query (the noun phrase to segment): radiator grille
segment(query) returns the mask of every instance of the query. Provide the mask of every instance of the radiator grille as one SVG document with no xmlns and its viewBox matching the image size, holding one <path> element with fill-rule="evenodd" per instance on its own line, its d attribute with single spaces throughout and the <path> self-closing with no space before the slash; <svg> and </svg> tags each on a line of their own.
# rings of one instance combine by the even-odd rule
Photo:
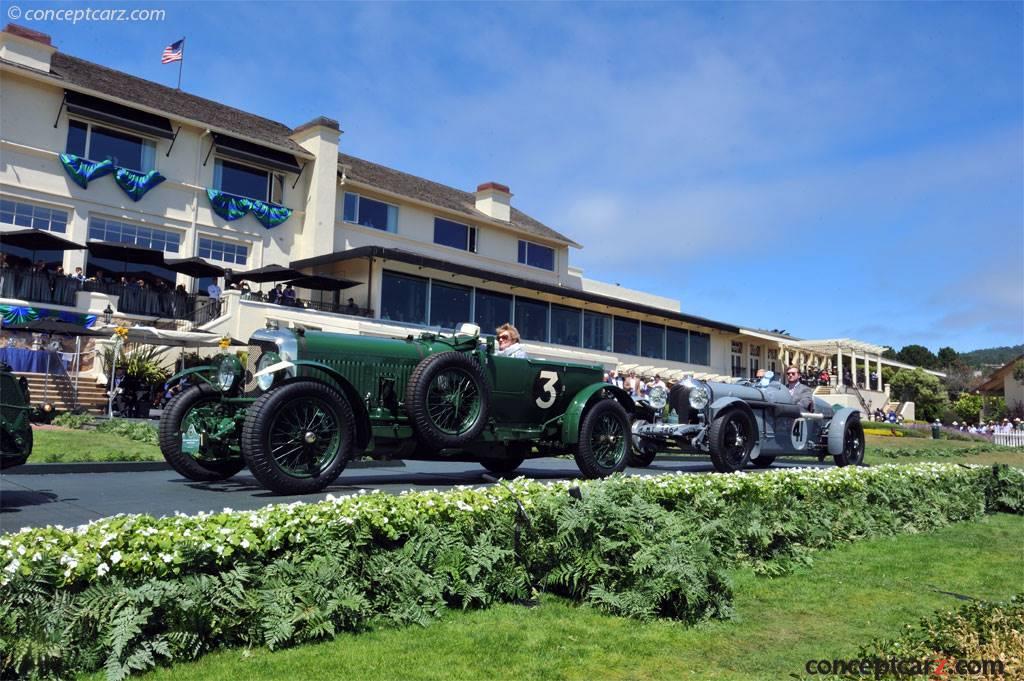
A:
<svg viewBox="0 0 1024 681">
<path fill-rule="evenodd" d="M 259 360 L 263 353 L 263 347 L 256 345 L 249 345 L 246 366 L 244 377 L 243 395 L 246 397 L 254 397 L 260 393 L 254 376 Z"/>
</svg>

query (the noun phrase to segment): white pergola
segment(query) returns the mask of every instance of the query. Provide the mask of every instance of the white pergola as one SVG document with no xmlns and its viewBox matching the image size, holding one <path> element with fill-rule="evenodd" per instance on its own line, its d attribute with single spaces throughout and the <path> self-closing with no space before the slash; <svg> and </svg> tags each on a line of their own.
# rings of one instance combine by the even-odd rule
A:
<svg viewBox="0 0 1024 681">
<path fill-rule="evenodd" d="M 883 358 L 882 353 L 888 348 L 884 346 L 847 338 L 789 341 L 784 344 L 783 348 L 786 364 L 805 365 L 811 358 L 819 360 L 819 366 L 824 366 L 835 375 L 839 383 L 843 381 L 844 365 L 844 356 L 849 358 L 851 370 L 856 367 L 857 361 L 863 361 L 865 368 L 865 385 L 870 390 L 883 391 L 882 370 L 883 364 L 903 368 L 909 367 L 906 364 Z M 873 361 L 876 367 L 876 385 L 871 385 L 871 373 L 870 368 Z M 925 369 L 929 373 L 944 378 L 943 373 Z M 836 356 L 836 365 L 832 368 L 832 356 Z"/>
</svg>

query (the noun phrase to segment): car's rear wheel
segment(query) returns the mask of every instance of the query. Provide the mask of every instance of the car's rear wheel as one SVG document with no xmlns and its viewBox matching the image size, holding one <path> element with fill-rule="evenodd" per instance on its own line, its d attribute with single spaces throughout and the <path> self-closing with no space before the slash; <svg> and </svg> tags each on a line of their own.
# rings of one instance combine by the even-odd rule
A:
<svg viewBox="0 0 1024 681">
<path fill-rule="evenodd" d="M 496 475 L 506 475 L 512 473 L 521 466 L 532 447 L 530 443 L 519 442 L 515 442 L 506 447 L 503 456 L 492 456 L 482 457 L 480 460 L 481 465 L 490 472 Z"/>
<path fill-rule="evenodd" d="M 598 478 L 607 476 L 625 469 L 631 447 L 631 434 L 628 417 L 622 406 L 615 399 L 603 399 L 594 404 L 586 413 L 580 426 L 578 442 L 575 451 L 575 460 L 582 473 L 589 478 Z"/>
<path fill-rule="evenodd" d="M 209 384 L 203 383 L 184 390 L 168 402 L 159 422 L 158 440 L 161 451 L 168 464 L 178 473 L 189 480 L 198 481 L 215 481 L 227 479 L 239 472 L 246 465 L 240 454 L 224 442 L 206 442 L 195 454 L 183 451 L 183 436 L 193 428 L 198 435 L 208 429 L 211 420 L 219 420 L 227 416 L 221 409 L 220 393 Z"/>
<path fill-rule="evenodd" d="M 449 449 L 463 447 L 478 438 L 486 425 L 490 396 L 490 387 L 479 364 L 468 354 L 452 351 L 428 356 L 416 366 L 410 377 L 406 394 L 406 407 L 418 438 L 426 446 L 433 449 Z"/>
<path fill-rule="evenodd" d="M 749 455 L 755 443 L 755 428 L 749 417 L 738 409 L 732 409 L 714 419 L 709 430 L 709 444 L 712 463 L 717 471 L 725 473 L 735 472 L 743 469 L 749 461 Z"/>
<path fill-rule="evenodd" d="M 856 466 L 863 463 L 865 450 L 865 440 L 863 427 L 859 418 L 852 417 L 845 423 L 843 439 L 843 449 L 841 453 L 834 456 L 834 461 L 837 466 Z"/>
<path fill-rule="evenodd" d="M 352 455 L 355 429 L 353 412 L 345 397 L 326 384 L 316 381 L 300 380 L 284 384 L 264 394 L 248 409 L 242 436 L 242 448 L 250 470 L 263 485 L 275 492 L 285 494 L 304 494 L 318 492 L 333 482 L 342 472 Z"/>
</svg>

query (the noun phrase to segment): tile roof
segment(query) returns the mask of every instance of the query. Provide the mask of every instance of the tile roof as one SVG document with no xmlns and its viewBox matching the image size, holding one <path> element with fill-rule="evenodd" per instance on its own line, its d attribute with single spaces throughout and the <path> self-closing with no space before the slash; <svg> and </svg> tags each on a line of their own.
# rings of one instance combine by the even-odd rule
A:
<svg viewBox="0 0 1024 681">
<path fill-rule="evenodd" d="M 339 152 L 339 163 L 346 166 L 345 174 L 347 178 L 396 194 L 412 198 L 455 211 L 477 219 L 492 220 L 490 217 L 475 208 L 476 194 L 460 190 Z M 513 207 L 511 211 L 510 226 L 522 232 L 549 240 L 580 247 L 574 240 L 552 229 Z"/>
</svg>

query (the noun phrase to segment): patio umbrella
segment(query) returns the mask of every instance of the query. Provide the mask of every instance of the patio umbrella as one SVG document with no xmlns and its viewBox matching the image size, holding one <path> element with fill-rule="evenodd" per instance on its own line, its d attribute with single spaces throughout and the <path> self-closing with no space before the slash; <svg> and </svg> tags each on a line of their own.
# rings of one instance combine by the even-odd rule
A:
<svg viewBox="0 0 1024 681">
<path fill-rule="evenodd" d="M 278 265 L 268 265 L 263 267 L 245 272 L 232 272 L 232 279 L 240 281 L 243 280 L 255 283 L 274 282 L 289 280 L 305 276 L 302 272 L 293 269 Z"/>
<path fill-rule="evenodd" d="M 97 257 L 124 262 L 126 272 L 128 263 L 161 266 L 165 266 L 163 251 L 145 248 L 123 243 L 103 242 L 95 241 L 86 244 L 90 254 Z"/>
<path fill-rule="evenodd" d="M 78 250 L 86 248 L 86 246 L 55 235 L 50 232 L 38 229 L 29 228 L 10 231 L 0 232 L 0 243 L 7 245 L 23 248 L 34 251 L 45 250 Z"/>
<path fill-rule="evenodd" d="M 219 277 L 225 275 L 225 269 L 219 266 L 210 263 L 199 257 L 190 257 L 192 258 L 170 259 L 164 260 L 164 266 L 168 269 L 194 277 Z"/>
<path fill-rule="evenodd" d="M 286 282 L 289 285 L 301 288 L 316 290 L 327 290 L 332 291 L 341 290 L 359 285 L 359 283 L 345 279 L 319 275 L 306 275 Z"/>
</svg>

